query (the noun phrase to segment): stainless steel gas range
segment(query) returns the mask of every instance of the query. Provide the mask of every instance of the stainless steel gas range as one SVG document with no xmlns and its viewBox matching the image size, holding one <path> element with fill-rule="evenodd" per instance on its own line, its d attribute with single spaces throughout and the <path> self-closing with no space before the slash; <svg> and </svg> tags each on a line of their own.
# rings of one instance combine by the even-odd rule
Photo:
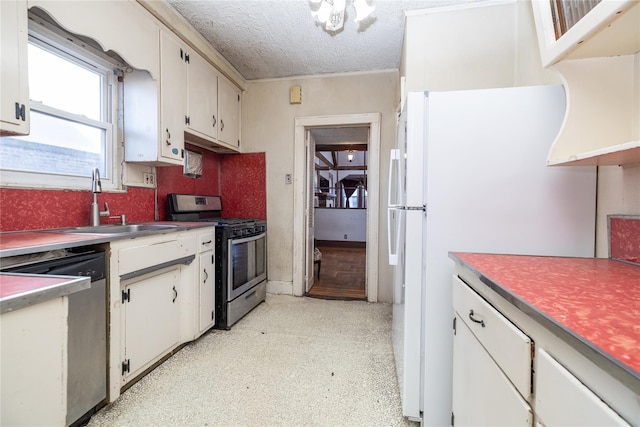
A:
<svg viewBox="0 0 640 427">
<path fill-rule="evenodd" d="M 221 218 L 222 201 L 220 196 L 169 194 L 167 198 L 167 219 L 175 221 L 207 221 L 215 225 L 216 234 L 215 253 L 215 329 L 228 329 L 240 319 L 266 298 L 266 267 L 267 263 L 266 246 L 266 222 L 260 219 L 246 218 Z"/>
</svg>

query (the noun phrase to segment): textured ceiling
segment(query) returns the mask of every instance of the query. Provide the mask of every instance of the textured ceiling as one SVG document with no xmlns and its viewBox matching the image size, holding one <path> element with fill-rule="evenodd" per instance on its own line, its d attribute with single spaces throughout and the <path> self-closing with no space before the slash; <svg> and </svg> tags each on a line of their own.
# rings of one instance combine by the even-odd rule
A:
<svg viewBox="0 0 640 427">
<path fill-rule="evenodd" d="M 344 28 L 336 33 L 326 32 L 311 14 L 313 5 L 307 0 L 167 0 L 194 28 L 204 36 L 214 48 L 226 58 L 246 80 L 352 72 L 361 72 L 394 69 L 399 68 L 404 28 L 405 11 L 437 7 L 482 0 L 369 0 L 369 4 L 376 6 L 373 15 L 366 20 L 358 24 L 353 21 L 355 14 L 351 0 L 347 0 Z"/>
</svg>

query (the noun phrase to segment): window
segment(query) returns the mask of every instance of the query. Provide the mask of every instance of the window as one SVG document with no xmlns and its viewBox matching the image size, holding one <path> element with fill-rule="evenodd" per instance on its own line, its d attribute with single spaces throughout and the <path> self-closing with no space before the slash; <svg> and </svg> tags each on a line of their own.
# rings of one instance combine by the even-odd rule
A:
<svg viewBox="0 0 640 427">
<path fill-rule="evenodd" d="M 0 168 L 2 172 L 2 185 L 57 188 L 87 189 L 94 168 L 99 168 L 104 188 L 117 188 L 114 150 L 117 125 L 117 81 L 114 76 L 115 61 L 111 63 L 86 48 L 86 43 L 77 43 L 71 35 L 60 36 L 57 31 L 33 23 L 30 29 L 28 49 L 30 109 L 30 135 L 17 137 L 5 137 L 0 140 Z"/>
</svg>

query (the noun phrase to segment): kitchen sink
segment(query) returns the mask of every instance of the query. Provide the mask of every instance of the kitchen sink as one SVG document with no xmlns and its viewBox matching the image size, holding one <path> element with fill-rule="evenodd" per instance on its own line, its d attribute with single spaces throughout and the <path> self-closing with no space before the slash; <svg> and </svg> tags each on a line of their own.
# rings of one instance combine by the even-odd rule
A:
<svg viewBox="0 0 640 427">
<path fill-rule="evenodd" d="M 68 233 L 77 234 L 77 233 L 98 234 L 118 234 L 151 231 L 176 228 L 179 225 L 163 224 L 140 224 L 118 225 L 113 225 L 87 226 L 73 228 L 65 231 Z"/>
</svg>

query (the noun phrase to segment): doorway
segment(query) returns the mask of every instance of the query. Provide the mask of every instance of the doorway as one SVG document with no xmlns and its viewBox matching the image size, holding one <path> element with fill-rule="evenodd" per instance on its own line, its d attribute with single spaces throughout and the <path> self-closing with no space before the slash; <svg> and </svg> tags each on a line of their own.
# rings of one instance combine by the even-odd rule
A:
<svg viewBox="0 0 640 427">
<path fill-rule="evenodd" d="M 366 267 L 366 299 L 371 302 L 376 302 L 378 293 L 378 280 L 377 261 L 378 257 L 379 187 L 379 161 L 380 139 L 380 113 L 310 117 L 295 118 L 294 186 L 294 228 L 293 285 L 294 295 L 301 296 L 305 294 L 308 284 L 313 281 L 314 270 L 313 259 L 314 212 L 312 200 L 313 180 L 315 149 L 310 149 L 310 130 L 316 128 L 345 128 L 349 127 L 368 128 L 368 176 L 375 179 L 368 179 L 366 195 L 366 204 L 371 209 L 366 209 Z"/>
<path fill-rule="evenodd" d="M 366 221 L 368 173 L 369 158 L 368 151 L 370 127 L 365 126 L 331 128 L 310 128 L 310 147 L 315 147 L 313 170 L 313 229 L 314 257 L 315 276 L 306 285 L 306 296 L 327 299 L 356 300 L 366 300 Z"/>
</svg>

